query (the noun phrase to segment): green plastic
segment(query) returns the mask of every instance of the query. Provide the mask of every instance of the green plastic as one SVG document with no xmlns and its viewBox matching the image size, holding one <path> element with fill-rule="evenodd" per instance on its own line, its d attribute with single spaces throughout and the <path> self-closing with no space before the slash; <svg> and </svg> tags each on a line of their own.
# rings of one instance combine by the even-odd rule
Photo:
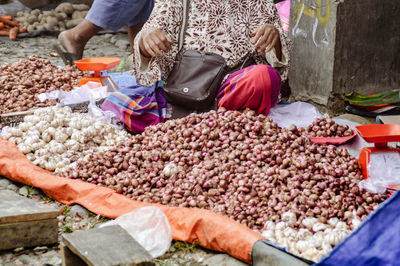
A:
<svg viewBox="0 0 400 266">
<path fill-rule="evenodd" d="M 399 103 L 400 101 L 400 94 L 399 96 L 400 90 L 398 89 L 392 91 L 371 95 L 364 95 L 354 92 L 350 93 L 345 96 L 345 101 L 348 101 L 351 105 L 364 106 L 376 106 L 380 105 L 389 104 Z"/>
</svg>

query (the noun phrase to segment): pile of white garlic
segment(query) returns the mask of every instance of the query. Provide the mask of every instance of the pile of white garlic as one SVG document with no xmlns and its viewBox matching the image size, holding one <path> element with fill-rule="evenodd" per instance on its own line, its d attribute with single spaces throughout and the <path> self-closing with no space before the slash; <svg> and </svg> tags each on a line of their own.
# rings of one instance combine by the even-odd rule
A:
<svg viewBox="0 0 400 266">
<path fill-rule="evenodd" d="M 302 220 L 302 224 L 307 228 L 301 228 L 297 230 L 290 227 L 290 224 L 296 223 L 297 219 L 295 214 L 291 212 L 286 212 L 281 215 L 281 222 L 275 223 L 269 220 L 265 225 L 265 230 L 262 234 L 266 239 L 271 241 L 286 249 L 293 254 L 315 262 L 319 262 L 324 257 L 331 252 L 333 248 L 352 232 L 348 228 L 346 223 L 336 218 L 329 219 L 327 223 L 322 223 L 313 217 L 309 217 Z M 353 225 L 351 229 L 354 230 L 360 225 L 361 221 L 358 217 L 354 216 L 352 223 Z"/>
<path fill-rule="evenodd" d="M 77 113 L 73 113 L 70 107 L 51 107 L 36 110 L 33 115 L 24 116 L 24 122 L 20 123 L 17 127 L 4 127 L 0 136 L 5 139 L 17 145 L 18 149 L 27 156 L 28 159 L 38 166 L 57 173 L 61 173 L 70 167 L 73 167 L 77 160 L 89 156 L 92 150 L 106 150 L 130 139 L 129 134 L 124 130 L 119 129 L 103 121 L 99 121 L 87 114 Z"/>
</svg>

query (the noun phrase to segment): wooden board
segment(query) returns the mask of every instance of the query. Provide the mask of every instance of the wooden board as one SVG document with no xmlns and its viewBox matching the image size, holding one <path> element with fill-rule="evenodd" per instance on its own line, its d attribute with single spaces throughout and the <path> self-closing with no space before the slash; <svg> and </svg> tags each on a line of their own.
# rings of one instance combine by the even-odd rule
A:
<svg viewBox="0 0 400 266">
<path fill-rule="evenodd" d="M 81 258 L 87 265 L 94 266 L 129 265 L 156 265 L 151 260 L 152 258 L 150 254 L 134 239 L 128 234 L 128 232 L 118 225 L 97 228 L 89 230 L 84 230 L 76 231 L 70 234 L 63 234 L 63 245 L 71 251 L 65 250 L 63 252 L 63 256 L 71 255 L 70 251 Z M 69 263 L 69 261 L 76 261 L 76 258 L 63 257 L 63 266 L 72 266 L 73 263 Z"/>
<path fill-rule="evenodd" d="M 400 124 L 400 115 L 394 115 L 390 116 L 379 116 L 379 119 L 383 122 L 381 123 L 388 124 Z"/>
<path fill-rule="evenodd" d="M 16 248 L 21 247 L 27 247 L 47 245 L 57 243 L 58 239 L 58 222 L 55 218 L 53 219 L 48 219 L 35 221 L 17 222 L 16 223 L 0 224 L 0 250 L 4 250 Z"/>
<path fill-rule="evenodd" d="M 52 206 L 40 203 L 31 199 L 21 196 L 12 191 L 8 190 L 0 190 L 0 225 L 3 224 L 20 222 L 33 221 L 56 218 L 59 214 L 59 210 Z"/>
</svg>

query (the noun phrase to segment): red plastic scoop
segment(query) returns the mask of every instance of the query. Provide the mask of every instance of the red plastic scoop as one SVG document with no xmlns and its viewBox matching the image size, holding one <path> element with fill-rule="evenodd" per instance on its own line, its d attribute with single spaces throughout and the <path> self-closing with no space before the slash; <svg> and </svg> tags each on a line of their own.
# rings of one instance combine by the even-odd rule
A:
<svg viewBox="0 0 400 266">
<path fill-rule="evenodd" d="M 341 137 L 310 137 L 311 142 L 318 144 L 329 144 L 338 145 L 343 144 L 354 138 L 357 134 L 353 129 L 353 134 L 349 136 Z"/>
</svg>

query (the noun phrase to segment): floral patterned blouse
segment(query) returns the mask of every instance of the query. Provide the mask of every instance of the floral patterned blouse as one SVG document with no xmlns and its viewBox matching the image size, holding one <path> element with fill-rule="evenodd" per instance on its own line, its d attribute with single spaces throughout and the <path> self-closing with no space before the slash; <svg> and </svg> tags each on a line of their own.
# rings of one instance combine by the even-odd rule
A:
<svg viewBox="0 0 400 266">
<path fill-rule="evenodd" d="M 276 57 L 274 49 L 268 53 L 255 58 L 258 64 L 268 64 L 276 68 L 280 73 L 283 81 L 287 76 L 289 57 L 289 42 L 282 29 L 278 13 L 272 0 L 190 0 L 188 21 L 184 44 L 184 48 L 216 53 L 224 57 L 229 67 L 234 67 L 240 65 L 249 53 L 255 49 L 250 34 L 263 24 L 272 24 L 278 29 L 282 47 L 282 57 L 280 61 Z M 178 49 L 178 42 L 182 22 L 183 10 L 182 0 L 156 0 L 152 14 L 135 39 L 134 69 L 133 73 L 136 77 L 139 84 L 150 86 L 162 78 L 167 78 L 174 64 Z M 155 28 L 163 30 L 172 42 L 172 49 L 162 56 L 154 57 L 150 60 L 141 55 L 138 42 L 143 32 Z"/>
</svg>

